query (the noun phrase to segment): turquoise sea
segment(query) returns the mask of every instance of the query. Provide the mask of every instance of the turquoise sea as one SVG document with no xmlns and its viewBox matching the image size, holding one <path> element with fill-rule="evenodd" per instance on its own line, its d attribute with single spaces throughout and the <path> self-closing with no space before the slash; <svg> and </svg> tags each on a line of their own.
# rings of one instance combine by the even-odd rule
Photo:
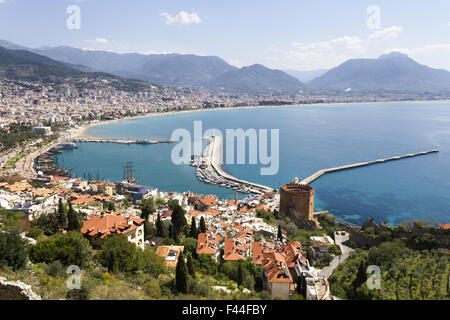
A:
<svg viewBox="0 0 450 320">
<path fill-rule="evenodd" d="M 93 136 L 115 138 L 140 138 L 169 139 L 173 130 L 183 128 L 193 132 L 194 121 L 203 120 L 203 130 L 215 128 L 225 133 L 225 129 L 280 129 L 280 168 L 278 174 L 271 176 L 261 176 L 258 165 L 224 165 L 224 170 L 237 177 L 278 188 L 295 177 L 304 178 L 318 170 L 331 167 L 439 148 L 439 153 L 323 175 L 311 185 L 315 188 L 315 211 L 328 210 L 337 217 L 359 225 L 368 217 L 394 224 L 410 219 L 430 220 L 445 223 L 450 222 L 450 101 L 445 101 L 351 104 L 337 104 L 207 111 L 166 115 L 127 120 L 90 128 L 87 133 Z M 234 198 L 234 190 L 199 182 L 195 176 L 195 169 L 188 165 L 174 165 L 169 158 L 174 144 L 144 145 L 127 145 L 104 143 L 79 143 L 79 149 L 63 151 L 64 167 L 72 170 L 79 177 L 90 175 L 113 181 L 122 181 L 123 167 L 127 161 L 132 161 L 140 184 L 156 187 L 162 190 L 183 192 L 188 190 L 202 194 L 215 193 L 221 198 Z"/>
</svg>

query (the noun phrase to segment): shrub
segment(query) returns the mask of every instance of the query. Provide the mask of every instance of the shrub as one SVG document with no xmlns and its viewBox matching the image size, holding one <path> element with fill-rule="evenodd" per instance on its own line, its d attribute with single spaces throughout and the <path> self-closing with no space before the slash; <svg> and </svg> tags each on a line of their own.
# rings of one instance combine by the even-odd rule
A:
<svg viewBox="0 0 450 320">
<path fill-rule="evenodd" d="M 151 278 L 150 280 L 145 283 L 144 288 L 145 293 L 150 297 L 154 299 L 160 299 L 161 297 L 161 290 L 160 286 L 158 282 L 155 278 Z"/>
<path fill-rule="evenodd" d="M 58 260 L 64 266 L 76 265 L 83 269 L 90 261 L 92 249 L 88 240 L 85 239 L 81 233 L 75 232 L 69 232 L 65 234 L 58 234 L 45 239 L 40 240 L 37 244 L 31 247 L 30 252 L 30 257 L 33 262 L 44 262 L 49 264 Z"/>
<path fill-rule="evenodd" d="M 137 270 L 137 248 L 134 243 L 129 242 L 125 236 L 121 235 L 117 235 L 108 235 L 105 239 L 102 246 L 102 251 L 98 254 L 98 258 L 101 264 L 105 267 L 111 272 L 115 274 L 122 272 L 129 272 Z"/>
<path fill-rule="evenodd" d="M 23 240 L 19 234 L 15 232 L 0 232 L 0 266 L 5 265 L 10 267 L 14 270 L 22 269 L 25 265 L 27 256 L 25 244 Z"/>
<path fill-rule="evenodd" d="M 91 292 L 91 288 L 89 286 L 83 285 L 82 285 L 80 289 L 72 289 L 68 291 L 66 295 L 66 299 L 71 300 L 89 300 Z"/>
<path fill-rule="evenodd" d="M 53 277 L 63 276 L 65 273 L 63 269 L 63 267 L 60 261 L 58 260 L 53 262 L 52 262 L 44 267 L 45 272 L 49 275 Z"/>
<path fill-rule="evenodd" d="M 27 237 L 32 238 L 38 240 L 38 238 L 44 234 L 44 231 L 40 228 L 36 226 L 32 226 L 28 231 L 26 234 Z"/>
<path fill-rule="evenodd" d="M 192 238 L 188 237 L 190 238 L 185 238 L 182 244 L 184 247 L 184 251 L 185 253 L 190 252 L 192 256 L 193 257 L 197 256 L 196 255 L 197 241 L 197 239 Z"/>
<path fill-rule="evenodd" d="M 156 277 L 166 272 L 165 262 L 163 258 L 157 255 L 151 248 L 147 248 L 146 250 L 142 251 L 138 250 L 137 254 L 138 260 L 137 264 L 138 269 L 146 273 Z"/>
<path fill-rule="evenodd" d="M 212 275 L 216 273 L 218 265 L 215 261 L 212 255 L 206 254 L 202 254 L 198 256 L 198 258 L 194 261 L 195 269 L 198 271 L 202 273 Z"/>
<path fill-rule="evenodd" d="M 328 247 L 328 253 L 334 255 L 340 255 L 342 253 L 340 247 L 336 245 L 333 244 Z"/>
</svg>

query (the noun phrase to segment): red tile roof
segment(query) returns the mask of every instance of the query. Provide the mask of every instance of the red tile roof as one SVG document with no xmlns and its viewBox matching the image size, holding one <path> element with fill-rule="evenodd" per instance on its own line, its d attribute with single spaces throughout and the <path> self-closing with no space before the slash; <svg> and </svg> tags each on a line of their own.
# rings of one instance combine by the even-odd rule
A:
<svg viewBox="0 0 450 320">
<path fill-rule="evenodd" d="M 218 199 L 216 195 L 207 195 L 199 199 L 201 203 L 205 206 L 209 207 L 213 206 L 217 204 Z"/>
<path fill-rule="evenodd" d="M 292 277 L 290 273 L 286 264 L 285 258 L 283 254 L 276 252 L 264 252 L 263 255 L 262 267 L 263 267 L 265 274 L 269 282 L 286 282 L 291 283 L 293 282 Z"/>
<path fill-rule="evenodd" d="M 128 218 L 125 216 L 121 216 L 115 215 L 107 214 L 101 217 L 95 216 L 88 216 L 88 219 L 84 221 L 81 231 L 84 235 L 103 238 L 112 233 L 115 234 L 126 234 L 133 230 L 137 229 L 141 225 L 143 224 L 145 220 L 137 217 L 132 218 Z"/>
<path fill-rule="evenodd" d="M 211 246 L 212 244 L 208 238 L 208 234 L 206 233 L 200 233 L 198 236 L 197 247 L 197 251 L 196 249 L 197 254 L 216 254 L 216 249 Z"/>
</svg>

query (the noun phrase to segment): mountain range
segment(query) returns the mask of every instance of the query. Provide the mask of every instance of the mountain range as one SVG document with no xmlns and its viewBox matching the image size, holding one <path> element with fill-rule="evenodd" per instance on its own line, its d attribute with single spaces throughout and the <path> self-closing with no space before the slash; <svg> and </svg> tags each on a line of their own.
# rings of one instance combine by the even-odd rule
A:
<svg viewBox="0 0 450 320">
<path fill-rule="evenodd" d="M 243 93 L 296 93 L 305 87 L 298 79 L 278 70 L 273 70 L 260 65 L 256 65 L 239 69 L 229 64 L 219 57 L 213 56 L 198 56 L 190 54 L 150 54 L 146 55 L 133 53 L 125 54 L 120 54 L 106 51 L 86 50 L 64 46 L 54 47 L 45 47 L 34 49 L 22 47 L 6 41 L 0 41 L 0 45 L 13 50 L 21 49 L 31 51 L 37 54 L 68 64 L 81 71 L 107 72 L 118 76 L 146 81 L 172 87 L 202 87 L 207 89 Z"/>
<path fill-rule="evenodd" d="M 44 56 L 25 50 L 11 50 L 0 46 L 0 78 L 33 82 L 41 82 L 46 83 L 63 84 L 69 81 L 72 83 L 84 84 L 89 83 L 89 86 L 96 85 L 103 87 L 112 86 L 118 90 L 131 91 L 141 90 L 148 91 L 156 88 L 151 83 L 138 80 L 126 79 L 106 73 L 96 72 L 87 72 L 79 70 L 76 66 L 54 60 Z"/>
<path fill-rule="evenodd" d="M 284 71 L 271 69 L 259 64 L 238 68 L 215 56 L 200 56 L 189 54 L 139 54 L 135 53 L 121 54 L 106 51 L 86 50 L 64 46 L 32 49 L 24 47 L 5 41 L 0 40 L 0 45 L 17 53 L 18 60 L 24 58 L 25 52 L 33 53 L 41 57 L 32 56 L 36 63 L 44 62 L 48 67 L 52 66 L 53 70 L 46 73 L 49 77 L 59 72 L 67 74 L 69 67 L 75 76 L 77 72 L 97 74 L 109 73 L 117 77 L 135 79 L 172 87 L 199 87 L 219 91 L 254 94 L 271 93 L 280 93 L 317 92 L 326 94 L 327 92 L 386 93 L 450 93 L 450 72 L 421 65 L 406 55 L 396 52 L 382 56 L 377 59 L 351 59 L 330 70 L 299 71 L 289 70 Z M 13 68 L 3 66 L 3 76 L 14 75 Z M 15 76 L 21 73 L 24 66 L 19 65 Z M 35 67 L 36 73 L 41 67 Z"/>
<path fill-rule="evenodd" d="M 348 89 L 359 92 L 396 92 L 411 93 L 440 92 L 450 92 L 450 72 L 438 69 L 434 69 L 418 63 L 404 54 L 394 52 L 389 54 L 383 55 L 376 59 L 352 59 L 345 62 L 337 67 L 330 70 L 323 75 L 315 79 L 308 83 L 309 87 L 324 90 L 331 90 L 340 91 Z"/>
</svg>

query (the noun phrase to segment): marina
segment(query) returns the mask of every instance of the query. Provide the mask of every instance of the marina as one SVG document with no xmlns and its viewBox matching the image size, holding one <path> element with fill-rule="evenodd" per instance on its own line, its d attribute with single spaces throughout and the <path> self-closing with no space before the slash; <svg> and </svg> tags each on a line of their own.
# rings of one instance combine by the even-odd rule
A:
<svg viewBox="0 0 450 320">
<path fill-rule="evenodd" d="M 224 171 L 221 166 L 222 162 L 222 138 L 217 136 L 206 137 L 210 140 L 201 156 L 196 155 L 192 156 L 191 165 L 197 167 L 196 176 L 199 180 L 210 184 L 217 185 L 228 188 L 244 193 L 262 194 L 274 191 L 270 187 L 239 179 L 230 175 Z"/>
</svg>

